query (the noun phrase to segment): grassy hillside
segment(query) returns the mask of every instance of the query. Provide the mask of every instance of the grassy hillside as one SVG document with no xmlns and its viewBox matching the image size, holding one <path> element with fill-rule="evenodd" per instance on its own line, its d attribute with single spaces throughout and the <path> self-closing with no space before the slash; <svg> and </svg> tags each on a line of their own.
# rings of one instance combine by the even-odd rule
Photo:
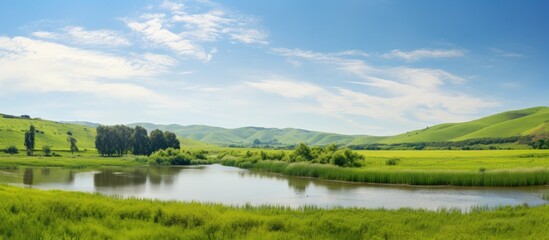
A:
<svg viewBox="0 0 549 240">
<path fill-rule="evenodd" d="M 447 123 L 388 137 L 360 135 L 345 135 L 312 131 L 290 128 L 280 129 L 274 128 L 246 127 L 230 129 L 200 125 L 181 126 L 176 124 L 166 125 L 159 125 L 148 123 L 141 123 L 129 124 L 129 126 L 141 125 L 149 131 L 156 129 L 173 132 L 180 138 L 183 145 L 200 148 L 211 148 L 209 144 L 224 145 L 239 145 L 250 146 L 256 138 L 266 145 L 288 145 L 302 143 L 313 145 L 325 145 L 333 143 L 343 145 L 359 145 L 377 143 L 391 144 L 403 143 L 458 141 L 482 138 L 499 138 L 530 135 L 536 138 L 545 138 L 549 136 L 549 107 L 535 107 L 531 108 L 504 112 L 468 122 L 460 123 Z M 37 119 L 5 118 L 0 114 L 0 150 L 13 144 L 22 149 L 24 133 L 32 123 L 40 132 L 36 135 L 36 148 L 40 149 L 44 144 L 50 145 L 55 149 L 67 149 L 66 132 L 71 131 L 78 140 L 78 146 L 82 149 L 89 149 L 94 148 L 95 124 L 86 122 L 62 123 Z"/>
<path fill-rule="evenodd" d="M 376 139 L 379 137 L 361 136 L 353 136 L 329 133 L 310 131 L 299 129 L 287 128 L 283 129 L 254 127 L 245 127 L 233 129 L 229 129 L 199 125 L 182 126 L 180 125 L 157 125 L 149 123 L 136 123 L 129 126 L 141 125 L 149 131 L 156 129 L 172 131 L 181 137 L 189 138 L 194 140 L 213 144 L 226 145 L 234 144 L 237 145 L 250 145 L 256 138 L 263 143 L 268 143 L 276 145 L 276 142 L 286 145 L 291 144 L 297 144 L 302 142 L 313 145 L 323 145 L 332 143 L 341 144 L 348 144 L 359 139 L 369 143 L 371 139 Z"/>
<path fill-rule="evenodd" d="M 544 127 L 540 125 L 549 120 L 549 107 L 535 107 L 531 108 L 504 112 L 468 122 L 460 123 L 452 123 L 436 125 L 425 129 L 417 130 L 387 138 L 381 140 L 380 143 L 396 143 L 427 142 L 450 141 L 458 141 L 470 139 L 485 138 L 510 137 L 515 136 L 529 135 L 538 129 Z"/>
<path fill-rule="evenodd" d="M 24 134 L 29 128 L 33 124 L 38 132 L 35 135 L 35 149 L 41 149 L 43 145 L 48 145 L 52 147 L 52 149 L 69 149 L 69 144 L 67 141 L 67 132 L 71 131 L 73 135 L 78 141 L 77 145 L 81 150 L 95 148 L 94 140 L 96 132 L 94 128 L 72 124 L 60 123 L 52 121 L 37 119 L 11 118 L 5 118 L 4 115 L 0 114 L 0 150 L 12 145 L 24 150 Z"/>
</svg>

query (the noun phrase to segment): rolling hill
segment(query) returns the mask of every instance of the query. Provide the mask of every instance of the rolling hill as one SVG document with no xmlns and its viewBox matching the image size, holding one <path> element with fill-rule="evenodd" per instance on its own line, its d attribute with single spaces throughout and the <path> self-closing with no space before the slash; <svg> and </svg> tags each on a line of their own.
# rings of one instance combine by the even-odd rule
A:
<svg viewBox="0 0 549 240">
<path fill-rule="evenodd" d="M 549 107 L 534 107 L 525 109 L 509 111 L 462 123 L 446 123 L 393 136 L 345 135 L 311 131 L 289 128 L 282 129 L 253 127 L 248 127 L 229 129 L 199 125 L 182 126 L 178 125 L 157 125 L 149 123 L 140 123 L 130 124 L 130 126 L 141 125 L 149 131 L 156 128 L 174 132 L 179 136 L 213 144 L 224 145 L 250 145 L 256 138 L 262 142 L 272 142 L 276 139 L 277 143 L 288 144 L 296 144 L 302 142 L 313 145 L 324 145 L 333 143 L 344 145 L 356 145 L 376 143 L 392 144 L 401 143 L 457 141 L 472 139 L 509 137 L 531 135 L 545 136 L 549 130 L 548 124 L 549 118 Z"/>
<path fill-rule="evenodd" d="M 380 140 L 380 143 L 385 143 L 389 144 L 394 143 L 432 142 L 451 141 L 458 141 L 470 139 L 487 138 L 493 138 L 519 136 L 530 135 L 534 133 L 543 135 L 543 131 L 547 131 L 547 128 L 543 128 L 544 124 L 549 120 L 549 107 L 535 107 L 524 109 L 504 112 L 464 123 L 450 123 L 437 125 L 424 129 L 409 132 Z"/>
<path fill-rule="evenodd" d="M 0 150 L 13 145 L 20 149 L 24 149 L 24 133 L 28 130 L 30 125 L 34 125 L 37 131 L 35 135 L 35 148 L 40 149 L 45 145 L 49 145 L 53 149 L 69 149 L 69 144 L 67 141 L 67 132 L 71 131 L 73 135 L 78 141 L 77 146 L 82 150 L 95 148 L 95 137 L 96 133 L 95 128 L 80 125 L 63 123 L 39 119 L 21 118 L 3 114 L 0 114 Z"/>
<path fill-rule="evenodd" d="M 324 145 L 333 143 L 343 145 L 359 145 L 377 143 L 387 144 L 429 142 L 458 141 L 482 138 L 500 138 L 529 135 L 535 138 L 544 138 L 549 137 L 549 107 L 535 107 L 525 109 L 509 111 L 462 123 L 446 123 L 393 136 L 346 135 L 320 132 L 289 128 L 280 129 L 276 128 L 246 127 L 231 129 L 200 125 L 181 126 L 176 124 L 166 125 L 160 125 L 149 123 L 141 123 L 127 124 L 132 127 L 138 125 L 142 126 L 150 132 L 155 129 L 174 132 L 181 140 L 183 144 L 188 146 L 205 147 L 209 144 L 222 145 L 251 145 L 257 138 L 262 144 L 277 145 L 289 145 L 303 142 L 312 145 Z M 0 114 L 0 150 L 13 144 L 22 149 L 24 133 L 32 123 L 40 131 L 36 136 L 36 145 L 39 150 L 44 144 L 50 145 L 55 149 L 64 149 L 68 148 L 66 131 L 71 131 L 78 140 L 78 145 L 81 149 L 88 148 L 94 148 L 95 128 L 98 124 L 86 122 L 56 122 L 38 119 L 16 118 L 7 118 Z"/>
</svg>

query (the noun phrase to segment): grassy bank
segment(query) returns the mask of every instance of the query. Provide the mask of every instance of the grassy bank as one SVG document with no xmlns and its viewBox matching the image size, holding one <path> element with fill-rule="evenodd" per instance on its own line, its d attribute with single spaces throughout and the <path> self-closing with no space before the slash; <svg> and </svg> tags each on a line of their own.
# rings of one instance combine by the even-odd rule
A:
<svg viewBox="0 0 549 240">
<path fill-rule="evenodd" d="M 219 162 L 225 165 L 260 170 L 294 176 L 314 177 L 318 178 L 345 181 L 392 184 L 429 185 L 482 186 L 520 186 L 543 185 L 549 184 L 549 151 L 531 150 L 501 150 L 497 151 L 358 151 L 366 158 L 361 163 L 362 167 L 356 168 L 345 168 L 324 164 L 314 164 L 305 162 L 291 163 L 283 161 L 248 161 L 235 158 L 222 158 Z"/>
<path fill-rule="evenodd" d="M 547 237 L 546 231 L 549 227 L 549 206 L 530 208 L 526 206 L 516 207 L 505 207 L 489 211 L 479 210 L 468 213 L 444 210 L 434 212 L 430 211 L 405 209 L 395 210 L 339 209 L 325 210 L 313 208 L 294 210 L 272 207 L 232 207 L 210 204 L 165 202 L 130 199 L 118 199 L 92 194 L 71 192 L 34 190 L 0 185 L 0 239 L 198 239 L 520 239 L 543 239 Z"/>
<path fill-rule="evenodd" d="M 147 164 L 147 158 L 130 156 L 113 158 L 100 157 L 95 153 L 81 153 L 73 155 L 67 152 L 58 152 L 63 156 L 53 156 L 49 157 L 43 156 L 26 156 L 22 154 L 11 155 L 0 153 L 0 168 L 10 168 L 22 166 L 43 167 L 55 167 L 78 168 L 112 166 L 139 166 Z"/>
</svg>

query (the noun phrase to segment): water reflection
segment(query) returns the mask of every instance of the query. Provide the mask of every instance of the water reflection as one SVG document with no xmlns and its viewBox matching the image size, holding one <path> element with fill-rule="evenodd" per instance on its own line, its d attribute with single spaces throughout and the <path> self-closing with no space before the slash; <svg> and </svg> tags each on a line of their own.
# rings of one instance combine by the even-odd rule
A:
<svg viewBox="0 0 549 240">
<path fill-rule="evenodd" d="M 26 168 L 24 172 L 23 181 L 24 184 L 28 185 L 32 185 L 33 183 L 34 176 L 33 169 L 27 168 Z"/>
<path fill-rule="evenodd" d="M 114 167 L 94 169 L 32 168 L 8 169 L 0 169 L 0 183 L 9 183 L 47 189 L 59 189 L 77 191 L 96 192 L 132 197 L 192 201 L 215 202 L 233 205 L 241 205 L 247 203 L 256 205 L 267 204 L 283 205 L 293 207 L 312 205 L 323 207 L 341 206 L 345 207 L 390 208 L 399 208 L 403 207 L 435 209 L 442 207 L 466 210 L 472 206 L 481 205 L 491 206 L 504 205 L 517 205 L 525 202 L 532 206 L 548 203 L 541 198 L 543 193 L 549 191 L 549 187 L 511 188 L 433 187 L 413 187 L 372 185 L 321 180 L 308 178 L 290 177 L 258 171 L 252 171 L 217 165 L 210 166 L 176 167 Z"/>
</svg>

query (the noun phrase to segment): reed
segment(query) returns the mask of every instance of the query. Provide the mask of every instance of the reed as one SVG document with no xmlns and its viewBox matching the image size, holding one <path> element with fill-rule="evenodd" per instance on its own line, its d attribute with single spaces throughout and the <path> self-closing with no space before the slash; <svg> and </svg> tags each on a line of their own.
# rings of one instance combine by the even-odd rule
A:
<svg viewBox="0 0 549 240">
<path fill-rule="evenodd" d="M 293 176 L 312 177 L 333 180 L 358 182 L 388 184 L 429 185 L 475 186 L 522 186 L 545 185 L 549 184 L 549 169 L 545 167 L 522 169 L 471 171 L 455 170 L 402 170 L 380 169 L 354 168 L 344 168 L 330 165 L 305 163 L 301 162 L 297 163 L 289 163 L 282 161 L 259 161 L 255 162 L 245 161 L 232 160 L 228 161 L 220 161 L 224 165 L 259 170 Z"/>
</svg>

